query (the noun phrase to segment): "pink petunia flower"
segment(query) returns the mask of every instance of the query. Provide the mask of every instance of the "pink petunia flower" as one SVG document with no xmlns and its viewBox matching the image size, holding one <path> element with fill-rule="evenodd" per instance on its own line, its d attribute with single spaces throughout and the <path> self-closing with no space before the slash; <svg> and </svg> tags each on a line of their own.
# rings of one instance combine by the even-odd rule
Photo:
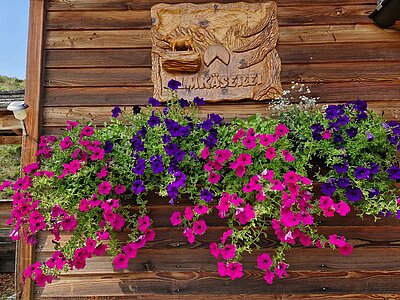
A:
<svg viewBox="0 0 400 300">
<path fill-rule="evenodd" d="M 98 187 L 98 193 L 101 195 L 107 195 L 111 192 L 112 188 L 112 186 L 109 182 L 105 181 L 103 181 Z"/>
<path fill-rule="evenodd" d="M 338 202 L 340 203 L 334 204 L 334 208 L 337 213 L 342 216 L 346 216 L 350 211 L 350 207 L 346 202 L 342 201 Z"/>
<path fill-rule="evenodd" d="M 90 208 L 90 206 L 88 200 L 84 198 L 84 199 L 81 200 L 79 204 L 79 211 L 84 212 L 88 212 Z"/>
<path fill-rule="evenodd" d="M 68 130 L 72 130 L 70 129 L 77 127 L 79 124 L 79 122 L 69 121 L 68 119 L 66 129 Z"/>
<path fill-rule="evenodd" d="M 333 245 L 335 245 L 339 247 L 343 247 L 347 245 L 346 240 L 344 236 L 339 236 L 335 234 L 331 235 L 329 235 L 329 242 Z"/>
<path fill-rule="evenodd" d="M 344 246 L 338 247 L 339 251 L 341 255 L 346 256 L 351 254 L 353 249 L 352 245 L 348 243 L 347 242 Z"/>
<path fill-rule="evenodd" d="M 207 159 L 207 158 L 210 154 L 209 149 L 210 148 L 206 147 L 201 151 L 201 158 L 203 159 Z"/>
<path fill-rule="evenodd" d="M 218 272 L 221 277 L 223 277 L 227 276 L 227 267 L 225 262 L 218 262 Z"/>
<path fill-rule="evenodd" d="M 210 253 L 217 259 L 219 258 L 220 252 L 218 245 L 216 242 L 214 242 L 210 244 Z"/>
<path fill-rule="evenodd" d="M 234 279 L 239 278 L 243 277 L 243 268 L 241 263 L 237 262 L 230 262 L 227 267 L 226 271 L 226 275 L 230 277 L 231 280 L 236 280 Z"/>
<path fill-rule="evenodd" d="M 290 162 L 294 161 L 295 159 L 293 155 L 287 150 L 282 150 L 281 152 L 283 156 L 285 161 Z"/>
<path fill-rule="evenodd" d="M 173 212 L 170 218 L 170 221 L 173 226 L 177 226 L 182 223 L 181 214 L 179 211 L 175 211 L 177 212 Z"/>
<path fill-rule="evenodd" d="M 332 132 L 328 131 L 330 130 L 325 130 L 322 134 L 322 138 L 325 139 L 330 139 L 332 135 Z"/>
<path fill-rule="evenodd" d="M 138 218 L 138 228 L 141 232 L 145 232 L 147 228 L 151 225 L 150 218 L 149 216 L 145 215 L 145 216 Z"/>
<path fill-rule="evenodd" d="M 94 130 L 93 127 L 89 126 L 86 126 L 82 129 L 81 134 L 82 136 L 86 136 L 88 137 L 93 135 L 94 134 Z"/>
<path fill-rule="evenodd" d="M 281 124 L 278 124 L 275 131 L 275 135 L 278 137 L 284 136 L 285 135 L 291 131 L 285 126 L 286 125 L 279 123 Z"/>
<path fill-rule="evenodd" d="M 195 212 L 199 215 L 203 215 L 207 213 L 209 209 L 208 206 L 203 205 L 199 204 L 197 204 L 194 209 Z"/>
<path fill-rule="evenodd" d="M 193 233 L 192 229 L 188 228 L 185 228 L 184 232 L 183 230 L 183 235 L 187 238 L 189 243 L 192 244 L 194 243 L 195 239 L 194 233 Z"/>
<path fill-rule="evenodd" d="M 272 265 L 272 260 L 269 254 L 268 253 L 264 253 L 260 255 L 259 255 L 257 259 L 258 268 L 262 270 L 268 271 Z"/>
<path fill-rule="evenodd" d="M 115 269 L 119 270 L 120 269 L 126 269 L 128 267 L 129 257 L 122 253 L 120 253 L 114 258 L 113 262 Z"/>
<path fill-rule="evenodd" d="M 184 213 L 184 217 L 189 221 L 191 221 L 192 220 L 194 215 L 192 207 L 189 206 L 185 208 Z"/>
<path fill-rule="evenodd" d="M 106 251 L 108 247 L 107 244 L 101 244 L 99 245 L 94 249 L 93 254 L 97 256 L 103 256 Z"/>
<path fill-rule="evenodd" d="M 119 184 L 114 188 L 114 192 L 118 195 L 122 194 L 126 192 L 126 188 L 123 186 L 125 185 Z"/>
<path fill-rule="evenodd" d="M 273 143 L 277 141 L 276 136 L 275 136 L 271 134 L 262 134 L 259 136 L 259 140 L 260 144 L 266 147 L 268 147 Z"/>
<path fill-rule="evenodd" d="M 136 244 L 132 242 L 133 243 L 128 243 L 128 244 L 122 247 L 122 249 L 126 256 L 130 259 L 131 259 L 135 258 L 137 254 L 138 248 Z"/>
<path fill-rule="evenodd" d="M 239 140 L 245 136 L 245 132 L 241 127 L 234 136 L 232 140 L 235 143 L 237 143 Z"/>
<path fill-rule="evenodd" d="M 225 231 L 222 235 L 220 239 L 222 244 L 225 244 L 226 240 L 232 235 L 233 231 L 232 229 L 228 229 L 230 230 Z"/>
<path fill-rule="evenodd" d="M 25 174 L 29 174 L 35 171 L 39 168 L 39 163 L 35 162 L 33 163 L 32 163 L 24 167 L 23 170 Z"/>
<path fill-rule="evenodd" d="M 208 181 L 213 184 L 218 183 L 221 177 L 219 174 L 212 172 L 211 172 L 208 178 Z"/>
<path fill-rule="evenodd" d="M 193 223 L 193 233 L 197 235 L 203 235 L 207 229 L 207 226 L 205 221 L 203 220 L 199 220 Z"/>
<path fill-rule="evenodd" d="M 78 224 L 78 222 L 74 215 L 72 215 L 64 217 L 62 221 L 61 220 L 61 224 L 64 230 L 71 232 L 74 231 Z"/>
<path fill-rule="evenodd" d="M 236 249 L 235 245 L 231 244 L 229 244 L 227 245 L 221 249 L 220 248 L 220 253 L 223 259 L 227 260 L 229 259 L 233 259 L 235 257 Z"/>
<path fill-rule="evenodd" d="M 267 148 L 267 149 L 265 153 L 265 157 L 270 160 L 273 160 L 276 156 L 275 148 L 274 147 L 271 147 Z"/>
<path fill-rule="evenodd" d="M 236 166 L 244 166 L 251 165 L 252 163 L 252 157 L 251 155 L 246 153 L 241 153 L 236 160 Z"/>
<path fill-rule="evenodd" d="M 262 190 L 258 192 L 256 196 L 256 200 L 259 202 L 261 202 L 265 200 L 266 198 L 266 196 L 263 190 Z"/>
<path fill-rule="evenodd" d="M 224 149 L 224 150 L 219 149 L 215 152 L 216 154 L 215 159 L 218 163 L 222 164 L 226 161 L 232 156 L 232 152 L 228 149 Z"/>
<path fill-rule="evenodd" d="M 264 279 L 268 284 L 272 284 L 273 282 L 274 276 L 275 278 L 275 273 L 270 271 L 267 271 L 264 277 Z"/>
</svg>

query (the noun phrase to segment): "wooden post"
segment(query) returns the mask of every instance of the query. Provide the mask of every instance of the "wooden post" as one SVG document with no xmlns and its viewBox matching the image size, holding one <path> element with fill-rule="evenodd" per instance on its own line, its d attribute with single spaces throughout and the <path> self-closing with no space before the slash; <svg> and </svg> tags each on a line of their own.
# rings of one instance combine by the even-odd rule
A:
<svg viewBox="0 0 400 300">
<path fill-rule="evenodd" d="M 45 0 L 30 0 L 29 30 L 28 39 L 27 64 L 25 95 L 25 103 L 29 105 L 26 122 L 27 136 L 22 137 L 21 167 L 33 162 L 36 161 L 37 143 L 40 132 L 41 106 L 41 100 L 43 81 L 44 37 L 45 15 Z M 34 248 L 21 240 L 17 243 L 16 260 L 16 291 L 17 299 L 27 300 L 32 298 L 33 285 L 31 280 L 27 280 L 23 286 L 21 282 L 21 276 L 23 271 L 26 267 L 34 262 Z"/>
</svg>

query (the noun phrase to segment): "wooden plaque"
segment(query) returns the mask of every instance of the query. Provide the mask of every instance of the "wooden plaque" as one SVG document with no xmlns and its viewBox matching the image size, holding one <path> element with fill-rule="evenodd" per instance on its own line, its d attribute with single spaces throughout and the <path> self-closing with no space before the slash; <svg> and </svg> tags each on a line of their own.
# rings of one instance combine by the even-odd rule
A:
<svg viewBox="0 0 400 300">
<path fill-rule="evenodd" d="M 246 3 L 242 2 L 225 4 L 211 3 L 198 5 L 187 3 L 174 5 L 166 4 L 157 4 L 151 8 L 152 24 L 152 79 L 154 86 L 154 97 L 160 100 L 166 100 L 166 87 L 169 80 L 174 79 L 180 81 L 183 85 L 178 89 L 179 96 L 188 99 L 198 96 L 210 101 L 251 99 L 258 100 L 263 100 L 275 98 L 283 93 L 280 81 L 281 64 L 276 48 L 279 32 L 277 18 L 277 8 L 276 3 L 271 1 L 266 3 Z"/>
</svg>

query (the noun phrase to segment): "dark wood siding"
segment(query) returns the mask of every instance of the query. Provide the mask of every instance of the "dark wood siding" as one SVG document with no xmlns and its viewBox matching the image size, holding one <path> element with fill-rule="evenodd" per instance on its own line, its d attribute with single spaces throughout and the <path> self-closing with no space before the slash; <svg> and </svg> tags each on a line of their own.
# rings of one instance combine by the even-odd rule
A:
<svg viewBox="0 0 400 300">
<path fill-rule="evenodd" d="M 143 250 L 125 272 L 115 272 L 107 256 L 88 260 L 88 267 L 84 270 L 69 273 L 45 288 L 35 288 L 33 297 L 57 299 L 88 297 L 92 299 L 130 299 L 134 295 L 141 299 L 198 299 L 202 298 L 253 299 L 355 299 L 398 298 L 400 293 L 400 247 L 400 233 L 397 220 L 385 220 L 375 223 L 370 219 L 363 222 L 354 215 L 344 218 L 335 218 L 323 224 L 321 230 L 325 233 L 335 232 L 346 235 L 355 247 L 354 253 L 346 258 L 332 251 L 298 247 L 288 255 L 290 266 L 289 278 L 277 281 L 271 286 L 263 283 L 262 274 L 254 268 L 256 253 L 244 257 L 246 272 L 244 278 L 233 282 L 218 276 L 215 263 L 207 248 L 223 229 L 220 220 L 209 219 L 209 232 L 189 246 L 178 230 L 170 228 L 168 219 L 172 209 L 164 200 L 152 200 L 151 214 L 154 218 L 157 235 L 156 241 Z M 144 105 L 152 94 L 150 47 L 150 6 L 163 1 L 146 0 L 46 0 L 46 30 L 43 90 L 42 133 L 58 134 L 67 119 L 91 117 L 97 125 L 107 120 L 114 105 Z M 306 83 L 314 96 L 320 96 L 320 105 L 359 99 L 366 100 L 372 108 L 385 114 L 388 119 L 397 119 L 400 115 L 400 25 L 384 30 L 376 28 L 366 16 L 375 9 L 375 0 L 277 0 L 280 31 L 278 49 L 282 62 L 282 81 L 285 89 L 294 81 Z M 238 114 L 243 117 L 255 113 L 266 112 L 267 103 L 243 101 L 239 103 L 223 102 L 202 107 L 202 113 L 219 112 L 229 118 Z M 46 259 L 51 253 L 51 239 L 43 232 L 39 237 L 40 242 L 35 253 L 36 259 Z M 274 247 L 276 240 L 265 240 L 265 248 Z M 180 3 L 185 1 L 167 0 L 166 3 Z M 210 1 L 198 0 L 190 2 L 203 3 Z M 237 2 L 222 0 L 218 2 Z"/>
</svg>

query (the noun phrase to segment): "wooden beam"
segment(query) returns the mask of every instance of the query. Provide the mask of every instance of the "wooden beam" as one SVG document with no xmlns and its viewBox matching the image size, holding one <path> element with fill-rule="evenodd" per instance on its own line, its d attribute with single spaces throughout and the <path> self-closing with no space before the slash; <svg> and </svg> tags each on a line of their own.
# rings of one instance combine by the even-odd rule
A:
<svg viewBox="0 0 400 300">
<path fill-rule="evenodd" d="M 21 129 L 21 124 L 19 120 L 15 119 L 14 115 L 12 114 L 0 114 L 0 131 L 4 131 L 15 130 Z"/>
<path fill-rule="evenodd" d="M 0 136 L 0 145 L 6 145 L 17 144 L 21 144 L 21 136 Z"/>
<path fill-rule="evenodd" d="M 26 122 L 27 136 L 24 136 L 22 142 L 21 165 L 24 166 L 36 160 L 37 142 L 40 133 L 41 99 L 43 83 L 42 77 L 43 73 L 44 50 L 45 0 L 30 0 L 30 7 L 28 43 L 27 68 L 26 75 L 25 101 L 29 106 Z M 31 280 L 27 280 L 22 286 L 21 276 L 24 269 L 34 261 L 34 250 L 32 246 L 27 244 L 23 241 L 18 241 L 17 246 L 16 287 L 16 293 L 17 299 L 22 299 L 27 300 L 32 298 L 33 285 Z"/>
</svg>

